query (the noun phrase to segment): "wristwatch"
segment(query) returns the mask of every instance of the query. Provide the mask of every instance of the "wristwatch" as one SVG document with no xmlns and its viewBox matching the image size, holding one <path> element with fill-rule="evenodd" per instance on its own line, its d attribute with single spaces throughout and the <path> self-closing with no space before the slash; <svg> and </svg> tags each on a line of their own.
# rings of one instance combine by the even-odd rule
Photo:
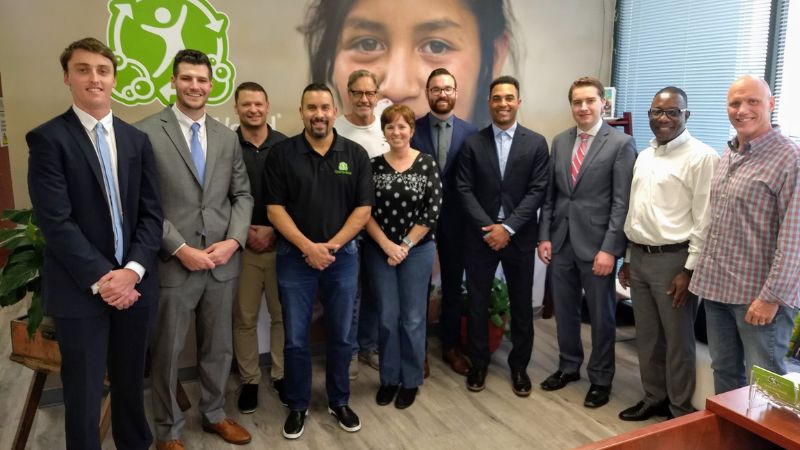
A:
<svg viewBox="0 0 800 450">
<path fill-rule="evenodd" d="M 402 243 L 406 245 L 410 251 L 411 248 L 413 248 L 414 244 L 408 237 L 408 236 L 402 238 Z"/>
</svg>

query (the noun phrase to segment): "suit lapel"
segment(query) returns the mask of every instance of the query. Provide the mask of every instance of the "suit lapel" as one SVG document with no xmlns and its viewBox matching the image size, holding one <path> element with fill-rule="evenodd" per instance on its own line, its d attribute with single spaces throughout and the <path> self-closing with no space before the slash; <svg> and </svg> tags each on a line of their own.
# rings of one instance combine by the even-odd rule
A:
<svg viewBox="0 0 800 450">
<path fill-rule="evenodd" d="M 207 144 L 205 168 L 205 180 L 210 179 L 213 175 L 217 160 L 221 156 L 221 152 L 223 147 L 223 143 L 219 128 L 221 125 L 209 117 L 206 117 Z"/>
<path fill-rule="evenodd" d="M 525 139 L 526 134 L 522 127 L 518 124 L 516 129 L 515 134 L 512 138 L 511 144 L 507 158 L 505 169 L 502 179 L 505 180 L 508 173 L 509 169 L 514 163 L 514 159 L 518 158 L 520 154 L 523 150 L 522 140 Z M 498 162 L 498 173 L 499 171 L 499 160 Z"/>
<path fill-rule="evenodd" d="M 105 198 L 108 198 L 99 159 L 96 151 L 83 126 L 74 111 L 70 108 L 64 115 L 65 120 L 68 124 L 67 129 L 77 143 L 88 163 L 90 168 L 101 191 L 105 194 Z"/>
<path fill-rule="evenodd" d="M 597 157 L 604 147 L 607 140 L 608 131 L 607 125 L 603 124 L 599 130 L 587 152 L 586 156 L 581 166 L 581 168 L 576 179 L 575 187 L 577 187 L 586 171 Z"/>
<path fill-rule="evenodd" d="M 127 196 L 129 180 L 129 172 L 128 167 L 130 158 L 133 153 L 132 145 L 130 139 L 128 139 L 125 129 L 119 124 L 119 120 L 113 116 L 114 124 L 115 144 L 117 152 L 117 172 L 118 186 L 121 203 L 122 212 L 126 210 L 125 200 Z"/>
<path fill-rule="evenodd" d="M 184 162 L 193 175 L 196 181 L 200 184 L 199 177 L 185 138 L 175 115 L 175 114 L 169 106 L 161 112 L 161 119 L 163 123 L 163 129 L 174 145 L 176 150 L 182 158 Z"/>
<path fill-rule="evenodd" d="M 574 189 L 571 180 L 571 172 L 572 150 L 574 146 L 577 135 L 577 128 L 573 127 L 569 134 L 568 140 L 562 147 L 562 151 L 564 158 L 562 165 L 563 170 L 561 172 L 564 179 L 565 185 L 570 187 L 570 189 Z"/>
<path fill-rule="evenodd" d="M 488 140 L 486 147 L 492 149 L 489 155 L 487 155 L 490 164 L 492 165 L 493 169 L 499 180 L 501 180 L 502 176 L 499 165 L 498 151 L 494 134 L 494 130 L 490 124 L 487 128 L 485 128 L 483 133 L 486 140 Z"/>
</svg>

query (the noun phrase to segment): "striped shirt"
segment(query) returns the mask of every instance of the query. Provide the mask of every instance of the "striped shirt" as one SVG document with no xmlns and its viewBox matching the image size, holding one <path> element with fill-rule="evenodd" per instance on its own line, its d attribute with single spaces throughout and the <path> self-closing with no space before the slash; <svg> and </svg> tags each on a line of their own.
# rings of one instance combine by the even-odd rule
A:
<svg viewBox="0 0 800 450">
<path fill-rule="evenodd" d="M 690 291 L 705 299 L 732 304 L 748 304 L 757 298 L 770 303 L 782 303 L 790 307 L 800 306 L 800 181 L 798 174 L 800 159 L 800 147 L 775 129 L 740 147 L 736 138 L 730 141 L 712 180 L 710 207 L 711 223 L 706 242 L 690 284 Z"/>
</svg>

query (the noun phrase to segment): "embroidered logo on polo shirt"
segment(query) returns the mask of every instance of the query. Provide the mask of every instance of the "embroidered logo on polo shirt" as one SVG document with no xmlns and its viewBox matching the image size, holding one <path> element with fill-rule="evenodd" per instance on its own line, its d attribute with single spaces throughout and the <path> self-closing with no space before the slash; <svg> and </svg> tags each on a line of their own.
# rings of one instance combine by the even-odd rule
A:
<svg viewBox="0 0 800 450">
<path fill-rule="evenodd" d="M 351 172 L 347 163 L 343 161 L 339 162 L 337 170 L 334 173 L 338 174 L 351 175 Z"/>
</svg>

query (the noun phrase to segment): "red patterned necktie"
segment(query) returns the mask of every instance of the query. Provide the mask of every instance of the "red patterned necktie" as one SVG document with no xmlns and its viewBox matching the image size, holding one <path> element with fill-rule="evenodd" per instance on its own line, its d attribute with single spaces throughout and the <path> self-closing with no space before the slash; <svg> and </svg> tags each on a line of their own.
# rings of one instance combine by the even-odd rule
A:
<svg viewBox="0 0 800 450">
<path fill-rule="evenodd" d="M 588 138 L 589 140 L 590 135 L 586 133 L 581 133 L 580 136 L 581 141 L 577 150 L 572 159 L 571 168 L 571 176 L 572 186 L 574 187 L 578 173 L 584 160 L 587 148 Z"/>
</svg>

